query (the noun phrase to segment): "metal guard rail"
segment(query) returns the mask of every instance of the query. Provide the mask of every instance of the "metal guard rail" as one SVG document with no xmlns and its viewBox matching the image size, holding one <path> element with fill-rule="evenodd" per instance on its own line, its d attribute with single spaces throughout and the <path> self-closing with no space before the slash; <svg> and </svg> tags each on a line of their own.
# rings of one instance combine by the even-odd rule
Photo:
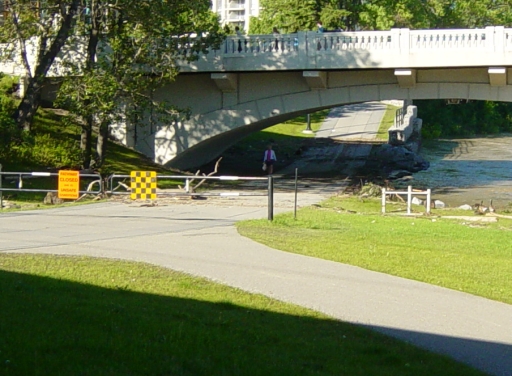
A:
<svg viewBox="0 0 512 376">
<path fill-rule="evenodd" d="M 176 196 L 225 196 L 268 196 L 268 220 L 273 221 L 273 207 L 274 185 L 272 176 L 262 177 L 250 177 L 228 176 L 198 176 L 168 175 L 156 175 L 156 179 L 168 179 L 185 180 L 185 192 L 181 193 L 177 192 L 158 193 L 159 195 Z M 191 180 L 208 180 L 231 181 L 268 181 L 267 190 L 267 195 L 260 194 L 226 193 L 202 193 L 190 192 L 190 188 L 189 184 Z M 131 178 L 131 175 L 126 175 L 112 174 L 108 179 L 109 190 L 105 193 L 113 195 L 119 195 L 128 194 L 128 191 L 122 192 L 114 192 L 114 179 L 126 179 Z"/>
<path fill-rule="evenodd" d="M 270 179 L 267 177 L 250 177 L 228 176 L 194 176 L 172 175 L 157 175 L 157 180 L 162 179 L 185 180 L 185 192 L 159 192 L 158 195 L 179 196 L 268 196 L 265 194 L 256 194 L 234 193 L 230 192 L 224 193 L 206 193 L 190 192 L 189 182 L 193 180 L 209 180 L 232 181 L 256 181 L 254 180 L 266 181 Z M 114 179 L 130 179 L 131 175 L 121 174 L 113 174 L 108 178 L 109 184 L 109 189 L 106 193 L 114 195 L 121 195 L 129 193 L 128 191 L 124 192 L 114 192 Z"/>
<path fill-rule="evenodd" d="M 17 177 L 17 188 L 7 187 L 3 187 L 0 180 L 0 192 L 5 191 L 28 192 L 58 192 L 58 189 L 39 189 L 23 188 L 23 176 L 30 178 L 45 177 L 50 177 L 54 176 L 58 177 L 59 173 L 41 172 L 0 172 L 0 179 L 3 179 L 5 177 Z M 84 177 L 87 178 L 95 178 L 100 181 L 98 190 L 80 190 L 79 193 L 84 194 L 98 194 L 102 192 L 101 185 L 102 178 L 100 174 L 85 174 L 79 173 L 80 178 Z"/>
</svg>

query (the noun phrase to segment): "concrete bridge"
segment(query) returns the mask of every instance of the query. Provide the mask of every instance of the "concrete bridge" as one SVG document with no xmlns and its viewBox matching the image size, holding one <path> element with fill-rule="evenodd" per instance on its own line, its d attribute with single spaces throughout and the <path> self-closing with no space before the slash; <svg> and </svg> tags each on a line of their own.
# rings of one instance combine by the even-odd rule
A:
<svg viewBox="0 0 512 376">
<path fill-rule="evenodd" d="M 255 35 L 227 38 L 218 50 L 199 55 L 197 61 L 182 64 L 176 81 L 155 93 L 155 99 L 169 102 L 179 107 L 190 108 L 190 119 L 167 124 L 152 122 L 146 126 L 128 123 L 112 125 L 113 133 L 119 140 L 151 157 L 158 163 L 180 168 L 193 168 L 211 160 L 230 146 L 249 134 L 302 114 L 346 104 L 379 100 L 404 99 L 461 99 L 503 101 L 512 101 L 512 28 L 494 26 L 480 29 L 417 30 L 399 29 L 376 31 L 327 33 L 306 32 L 278 35 Z M 182 45 L 183 55 L 189 54 L 188 45 Z"/>
</svg>

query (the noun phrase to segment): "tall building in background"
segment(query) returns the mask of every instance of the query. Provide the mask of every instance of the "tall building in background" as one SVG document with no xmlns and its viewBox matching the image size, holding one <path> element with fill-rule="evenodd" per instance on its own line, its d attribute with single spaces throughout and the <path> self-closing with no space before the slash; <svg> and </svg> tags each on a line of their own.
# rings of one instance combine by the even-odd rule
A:
<svg viewBox="0 0 512 376">
<path fill-rule="evenodd" d="M 212 10 L 220 16 L 221 23 L 222 25 L 229 24 L 235 26 L 239 26 L 241 30 L 248 31 L 249 27 L 250 17 L 258 17 L 260 9 L 259 0 L 212 0 Z"/>
</svg>

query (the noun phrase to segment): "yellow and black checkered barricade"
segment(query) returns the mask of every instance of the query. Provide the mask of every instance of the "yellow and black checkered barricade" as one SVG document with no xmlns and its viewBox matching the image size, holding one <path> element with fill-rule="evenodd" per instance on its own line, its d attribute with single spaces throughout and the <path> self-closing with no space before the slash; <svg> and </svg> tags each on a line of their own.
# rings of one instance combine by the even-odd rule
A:
<svg viewBox="0 0 512 376">
<path fill-rule="evenodd" d="M 132 200 L 141 199 L 145 200 L 146 199 L 155 200 L 157 197 L 157 173 L 154 171 L 133 171 L 130 173 L 131 183 L 130 187 L 131 191 L 130 197 Z"/>
<path fill-rule="evenodd" d="M 187 196 L 191 198 L 206 197 L 225 197 L 254 196 L 266 196 L 268 199 L 268 220 L 273 221 L 273 184 L 274 178 L 271 176 L 246 177 L 234 176 L 224 176 L 170 175 L 157 175 L 157 173 L 152 171 L 132 171 L 130 175 L 118 174 L 109 175 L 108 182 L 109 189 L 107 193 L 113 195 L 123 195 L 129 193 L 132 200 L 143 199 L 150 199 L 152 200 L 157 198 L 157 181 L 161 181 L 162 179 L 181 180 L 185 181 L 185 190 L 179 186 L 180 190 L 162 188 L 158 194 L 159 197 L 174 197 Z M 200 184 L 205 180 L 230 181 L 261 181 L 266 183 L 260 187 L 268 192 L 251 191 L 249 192 L 222 192 L 215 188 L 210 191 L 206 190 L 199 192 L 194 192 L 194 188 L 190 188 L 190 182 L 196 180 L 201 180 Z M 120 180 L 126 181 L 129 177 L 131 181 L 130 187 L 123 182 L 118 182 L 118 186 L 114 187 L 114 182 Z M 116 191 L 119 187 L 124 188 L 126 191 Z M 297 191 L 294 197 L 297 198 Z"/>
</svg>

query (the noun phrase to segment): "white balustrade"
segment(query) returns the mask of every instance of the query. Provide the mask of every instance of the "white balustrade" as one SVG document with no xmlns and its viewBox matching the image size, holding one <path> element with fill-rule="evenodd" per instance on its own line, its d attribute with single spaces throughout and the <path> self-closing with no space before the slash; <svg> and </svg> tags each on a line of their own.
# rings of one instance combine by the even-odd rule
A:
<svg viewBox="0 0 512 376">
<path fill-rule="evenodd" d="M 484 29 L 462 30 L 454 29 L 452 30 L 411 30 L 410 36 L 411 42 L 411 49 L 417 50 L 424 49 L 466 49 L 485 48 L 486 44 L 486 30 Z"/>
<path fill-rule="evenodd" d="M 363 50 L 373 50 L 392 49 L 392 36 L 390 31 L 374 31 L 372 32 L 328 32 L 313 34 L 308 34 L 308 36 L 313 36 L 313 40 L 309 47 L 315 49 L 321 52 L 334 50 L 337 51 L 362 49 Z"/>
<path fill-rule="evenodd" d="M 183 72 L 219 71 L 226 70 L 239 71 L 280 70 L 302 70 L 366 68 L 397 68 L 402 67 L 413 68 L 459 66 L 512 66 L 512 28 L 505 28 L 500 25 L 477 29 L 447 29 L 425 30 L 393 29 L 384 31 L 332 32 L 320 33 L 309 31 L 287 34 L 228 36 L 216 49 L 211 49 L 206 53 L 194 51 L 195 43 L 204 43 L 197 39 L 176 38 L 172 41 L 178 49 L 179 64 Z M 13 74 L 15 64 L 4 60 L 0 65 L 0 71 Z M 189 62 L 192 55 L 197 56 L 197 61 Z M 57 69 L 55 75 L 62 74 L 61 70 Z M 60 64 L 58 58 L 55 64 Z M 339 60 L 336 56 L 344 57 Z M 232 59 L 242 57 L 246 59 Z"/>
<path fill-rule="evenodd" d="M 505 29 L 505 51 L 512 51 L 512 29 Z"/>
<path fill-rule="evenodd" d="M 225 55 L 250 55 L 262 53 L 276 53 L 280 54 L 294 51 L 298 51 L 298 34 L 279 34 L 277 35 L 255 35 L 228 37 L 223 44 L 223 50 Z"/>
</svg>

